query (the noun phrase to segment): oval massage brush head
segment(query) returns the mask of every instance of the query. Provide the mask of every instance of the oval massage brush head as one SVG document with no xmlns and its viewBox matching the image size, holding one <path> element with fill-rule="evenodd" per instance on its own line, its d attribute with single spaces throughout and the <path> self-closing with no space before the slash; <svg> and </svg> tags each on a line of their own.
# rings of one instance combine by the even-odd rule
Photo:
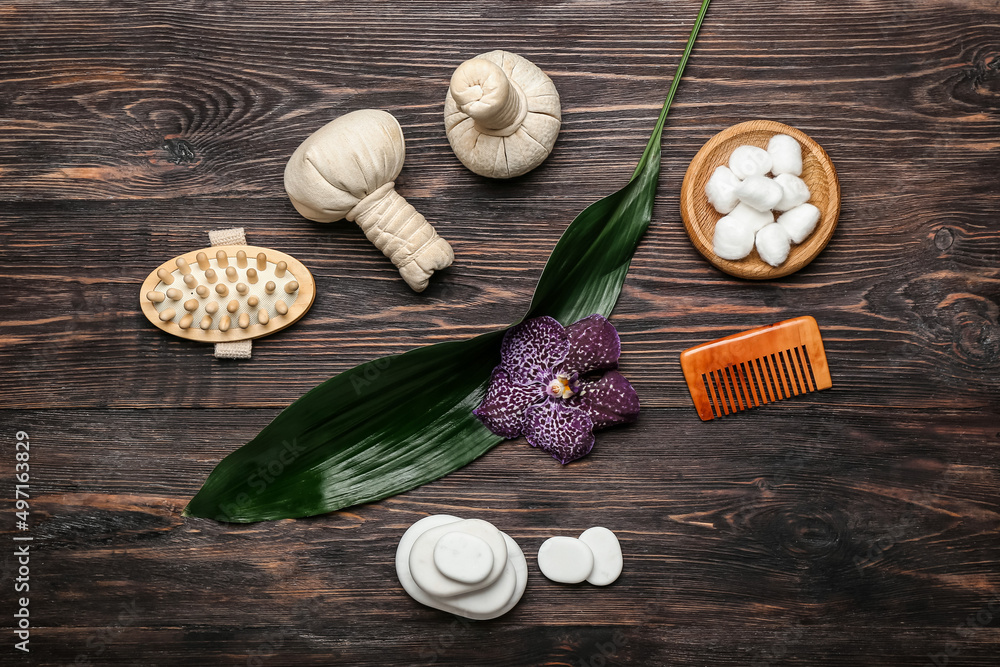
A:
<svg viewBox="0 0 1000 667">
<path fill-rule="evenodd" d="M 212 343 L 232 343 L 262 337 L 287 327 L 302 317 L 313 303 L 316 292 L 315 281 L 306 267 L 294 258 L 276 250 L 246 245 L 223 245 L 193 251 L 169 260 L 149 274 L 140 289 L 141 310 L 150 322 L 165 332 L 191 340 Z"/>
</svg>

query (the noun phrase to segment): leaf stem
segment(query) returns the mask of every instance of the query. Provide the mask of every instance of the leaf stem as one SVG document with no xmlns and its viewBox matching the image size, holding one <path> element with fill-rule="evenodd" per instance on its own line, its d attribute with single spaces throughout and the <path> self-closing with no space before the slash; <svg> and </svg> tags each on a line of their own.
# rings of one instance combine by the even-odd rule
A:
<svg viewBox="0 0 1000 667">
<path fill-rule="evenodd" d="M 711 0 L 703 0 L 701 8 L 693 27 L 686 46 L 678 65 L 667 96 L 647 146 L 630 180 L 635 178 L 642 170 L 651 155 L 656 151 L 658 157 L 658 149 L 661 141 L 662 131 L 670 108 L 681 80 L 684 70 L 692 51 L 701 26 Z"/>
</svg>

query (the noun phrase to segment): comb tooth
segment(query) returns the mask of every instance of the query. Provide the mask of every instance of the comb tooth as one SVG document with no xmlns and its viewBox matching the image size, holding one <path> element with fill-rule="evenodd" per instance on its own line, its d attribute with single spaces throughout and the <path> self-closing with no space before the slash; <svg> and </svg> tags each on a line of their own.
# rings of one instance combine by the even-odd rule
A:
<svg viewBox="0 0 1000 667">
<path fill-rule="evenodd" d="M 188 288 L 195 288 L 198 284 L 197 280 L 194 275 L 189 273 L 183 277 L 183 281 Z"/>
<path fill-rule="evenodd" d="M 266 270 L 267 266 L 267 260 L 265 252 L 261 252 L 256 255 L 257 267 L 257 271 L 262 271 Z"/>
<path fill-rule="evenodd" d="M 291 294 L 297 291 L 299 287 L 298 283 L 294 280 L 289 282 L 284 286 L 284 290 L 286 293 Z"/>
<path fill-rule="evenodd" d="M 258 320 L 259 324 L 263 325 L 267 325 L 269 321 L 269 317 L 266 309 L 259 309 L 258 312 Z"/>
<path fill-rule="evenodd" d="M 164 322 L 172 320 L 176 314 L 175 309 L 171 308 L 167 308 L 159 313 L 159 319 Z"/>
<path fill-rule="evenodd" d="M 239 250 L 236 255 L 237 259 L 237 266 L 240 268 L 247 268 L 247 256 L 244 250 Z"/>
<path fill-rule="evenodd" d="M 227 305 L 227 311 L 230 313 L 236 313 L 239 309 L 239 302 L 236 300 L 231 300 Z"/>
<path fill-rule="evenodd" d="M 220 318 L 219 325 L 219 331 L 224 332 L 228 331 L 231 325 L 231 321 L 229 315 L 224 315 Z"/>
<path fill-rule="evenodd" d="M 272 281 L 268 281 L 265 286 L 265 292 L 268 294 L 273 294 L 276 288 L 276 284 Z"/>
<path fill-rule="evenodd" d="M 797 347 L 790 349 L 788 354 L 795 363 L 795 367 L 799 373 L 799 377 L 802 382 L 802 387 L 803 391 L 815 391 L 816 387 L 809 380 L 809 372 L 806 368 L 806 365 L 802 361 L 802 354 Z"/>
<path fill-rule="evenodd" d="M 203 271 L 207 271 L 210 267 L 210 265 L 207 256 L 204 252 L 198 252 L 196 256 L 196 260 L 200 269 Z"/>
<path fill-rule="evenodd" d="M 760 402 L 755 389 L 751 373 L 748 369 L 748 362 L 739 362 L 738 367 L 741 373 L 741 379 L 744 383 L 744 388 L 748 393 L 754 407 L 760 406 Z"/>
<path fill-rule="evenodd" d="M 247 299 L 247 305 L 252 308 L 258 307 L 259 303 L 259 298 L 255 295 L 250 295 Z"/>
<path fill-rule="evenodd" d="M 283 300 L 278 300 L 275 304 L 275 308 L 276 312 L 280 315 L 284 315 L 288 313 L 288 308 Z"/>
<path fill-rule="evenodd" d="M 193 321 L 193 315 L 190 313 L 186 313 L 177 324 L 182 329 L 189 329 Z"/>
<path fill-rule="evenodd" d="M 216 291 L 220 296 L 224 297 L 228 295 L 229 291 L 228 287 L 224 284 L 220 282 L 216 286 Z"/>
<path fill-rule="evenodd" d="M 732 390 L 732 395 L 736 398 L 736 402 L 734 405 L 734 410 L 741 411 L 745 409 L 743 399 L 736 380 L 735 375 L 732 371 L 732 367 L 728 367 L 724 369 L 724 376 Z"/>
<path fill-rule="evenodd" d="M 191 273 L 191 269 L 186 260 L 180 257 L 179 257 L 174 261 L 179 270 L 182 275 L 188 275 Z"/>
<path fill-rule="evenodd" d="M 173 274 L 165 269 L 161 268 L 156 271 L 157 276 L 164 284 L 169 285 L 173 284 L 174 280 Z"/>
<path fill-rule="evenodd" d="M 805 345 L 802 345 L 803 363 L 807 371 L 807 373 L 810 379 L 813 390 L 817 390 L 818 384 L 813 370 L 812 363 L 809 356 L 808 350 Z"/>
<path fill-rule="evenodd" d="M 230 283 L 236 282 L 238 278 L 238 274 L 235 268 L 236 267 L 228 266 L 225 271 L 227 279 Z"/>
<path fill-rule="evenodd" d="M 206 298 L 209 296 L 210 292 L 209 288 L 204 285 L 200 285 L 196 288 L 196 292 L 200 298 Z"/>
<path fill-rule="evenodd" d="M 235 287 L 236 291 L 241 295 L 245 295 L 249 292 L 249 288 L 245 283 L 240 282 Z"/>
<path fill-rule="evenodd" d="M 212 301 L 205 305 L 205 310 L 209 315 L 213 315 L 217 313 L 219 309 L 219 305 L 217 301 Z"/>
<path fill-rule="evenodd" d="M 175 288 L 171 288 L 166 291 L 166 296 L 170 299 L 175 301 L 180 299 L 183 293 L 179 289 Z"/>
<path fill-rule="evenodd" d="M 744 369 L 741 362 L 733 365 L 734 373 L 738 381 L 745 400 L 745 405 L 747 409 L 754 407 L 756 404 L 752 393 L 747 383 Z"/>
<path fill-rule="evenodd" d="M 203 330 L 207 330 L 211 328 L 212 322 L 212 317 L 209 315 L 205 315 L 202 319 L 199 327 Z"/>
<path fill-rule="evenodd" d="M 256 284 L 258 281 L 258 275 L 257 271 L 253 268 L 248 268 L 246 273 L 247 279 L 250 284 Z"/>
<path fill-rule="evenodd" d="M 246 313 L 242 313 L 239 317 L 238 322 L 238 326 L 242 329 L 246 329 L 249 325 L 249 315 Z"/>
<path fill-rule="evenodd" d="M 729 395 L 729 390 L 725 383 L 723 370 L 719 369 L 714 372 L 719 386 L 720 396 L 723 400 L 723 404 L 724 410 L 727 415 L 731 412 L 736 412 L 735 408 Z"/>
<path fill-rule="evenodd" d="M 782 399 L 777 390 L 777 384 L 770 367 L 769 357 L 765 355 L 760 358 L 762 366 L 763 380 L 765 382 L 771 401 L 776 401 Z"/>
<path fill-rule="evenodd" d="M 184 309 L 189 312 L 192 312 L 198 309 L 200 303 L 195 299 L 190 299 L 185 301 L 183 305 Z"/>
<path fill-rule="evenodd" d="M 716 417 L 720 416 L 713 402 L 712 403 L 711 393 L 706 373 L 702 373 L 701 377 L 705 392 L 706 399 L 709 405 L 710 409 L 712 413 L 712 417 Z"/>
<path fill-rule="evenodd" d="M 754 374 L 758 392 L 759 392 L 763 404 L 767 404 L 774 399 L 769 397 L 767 390 L 768 388 L 766 378 L 762 369 L 760 358 L 758 357 L 750 362 L 750 367 Z"/>
<path fill-rule="evenodd" d="M 285 273 L 287 269 L 287 263 L 283 261 L 279 261 L 276 266 L 275 273 L 276 277 L 280 278 L 284 277 Z"/>
<path fill-rule="evenodd" d="M 781 368 L 776 356 L 772 353 L 769 358 L 769 361 L 773 376 L 775 377 L 775 382 L 782 398 L 788 398 L 791 396 L 785 384 L 784 378 L 781 372 Z"/>
<path fill-rule="evenodd" d="M 166 295 L 164 293 L 155 291 L 148 291 L 146 297 L 148 300 L 154 303 L 158 303 L 162 302 L 166 299 Z"/>
<path fill-rule="evenodd" d="M 783 365 L 784 369 L 789 381 L 789 385 L 795 397 L 801 393 L 798 382 L 798 378 L 795 372 L 789 356 L 787 355 L 787 351 L 779 351 L 779 356 Z"/>
<path fill-rule="evenodd" d="M 225 251 L 220 249 L 216 252 L 216 256 L 217 262 L 219 267 L 224 269 L 229 266 L 228 261 L 228 257 Z"/>
</svg>

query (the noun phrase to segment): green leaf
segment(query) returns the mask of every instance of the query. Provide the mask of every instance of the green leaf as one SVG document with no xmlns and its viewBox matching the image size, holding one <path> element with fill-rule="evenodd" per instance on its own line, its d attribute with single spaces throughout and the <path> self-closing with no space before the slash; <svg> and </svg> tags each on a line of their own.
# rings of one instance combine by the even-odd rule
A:
<svg viewBox="0 0 1000 667">
<path fill-rule="evenodd" d="M 322 383 L 285 409 L 253 439 L 221 461 L 185 510 L 185 514 L 237 523 L 310 516 L 385 498 L 439 478 L 476 459 L 501 442 L 471 414 L 484 395 L 493 367 L 497 364 L 504 329 L 463 341 L 432 345 L 365 363 Z M 596 312 L 609 316 L 617 300 L 636 247 L 650 223 L 660 168 L 660 141 L 665 120 L 710 0 L 704 1 L 652 135 L 628 185 L 587 208 L 569 226 L 550 255 L 525 318 L 549 314 L 565 325 Z"/>
</svg>

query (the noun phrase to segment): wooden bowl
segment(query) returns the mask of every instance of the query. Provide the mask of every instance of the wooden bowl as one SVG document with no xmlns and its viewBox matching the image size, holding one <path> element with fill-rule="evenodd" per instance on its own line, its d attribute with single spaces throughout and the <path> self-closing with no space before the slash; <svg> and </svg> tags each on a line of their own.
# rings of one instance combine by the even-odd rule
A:
<svg viewBox="0 0 1000 667">
<path fill-rule="evenodd" d="M 681 213 L 688 235 L 699 252 L 718 269 L 735 277 L 757 280 L 775 279 L 794 273 L 812 261 L 829 242 L 837 225 L 840 209 L 840 187 L 835 168 L 825 150 L 806 134 L 792 127 L 774 121 L 754 120 L 731 126 L 711 138 L 698 152 L 688 167 L 683 181 L 680 200 Z M 715 225 L 723 216 L 708 201 L 704 186 L 718 166 L 726 165 L 733 150 L 742 145 L 751 145 L 766 149 L 769 140 L 776 134 L 787 134 L 799 141 L 803 150 L 803 171 L 801 177 L 806 183 L 811 193 L 809 202 L 820 210 L 821 216 L 816 228 L 800 245 L 793 244 L 786 262 L 775 268 L 761 260 L 755 248 L 745 259 L 733 261 L 720 258 L 713 251 L 713 237 Z"/>
</svg>

